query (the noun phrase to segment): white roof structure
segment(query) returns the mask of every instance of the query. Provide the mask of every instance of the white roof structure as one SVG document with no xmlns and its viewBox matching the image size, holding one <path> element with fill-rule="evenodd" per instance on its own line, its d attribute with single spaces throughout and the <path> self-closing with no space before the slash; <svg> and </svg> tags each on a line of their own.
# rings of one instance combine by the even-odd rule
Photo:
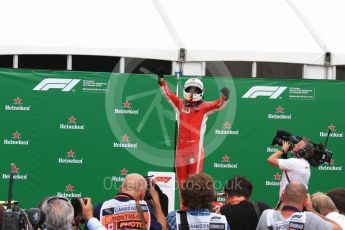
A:
<svg viewBox="0 0 345 230">
<path fill-rule="evenodd" d="M 342 0 L 322 0 L 318 1 L 306 0 L 240 0 L 103 0 L 99 1 L 87 0 L 63 0 L 55 1 L 33 0 L 28 1 L 20 0 L 2 0 L 0 4 L 0 54 L 45 54 L 96 55 L 143 58 L 177 61 L 180 48 L 187 49 L 186 61 L 252 61 L 298 63 L 320 65 L 324 64 L 325 53 L 330 51 L 334 56 L 332 64 L 345 64 L 345 46 L 341 44 L 345 37 L 345 33 L 338 35 L 342 28 L 333 26 L 332 22 L 345 22 L 341 10 L 345 8 L 340 6 Z M 298 14 L 298 8 L 303 14 Z"/>
</svg>

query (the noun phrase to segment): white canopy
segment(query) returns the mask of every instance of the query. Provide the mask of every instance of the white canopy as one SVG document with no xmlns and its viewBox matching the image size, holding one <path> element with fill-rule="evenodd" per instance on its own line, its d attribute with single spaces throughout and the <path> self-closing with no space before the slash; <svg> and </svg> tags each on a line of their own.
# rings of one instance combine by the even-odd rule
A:
<svg viewBox="0 0 345 230">
<path fill-rule="evenodd" d="M 333 25 L 344 21 L 345 16 L 340 13 L 343 8 L 341 0 L 322 0 L 318 1 L 306 0 L 295 0 L 298 4 L 294 4 L 293 0 L 177 0 L 103 0 L 99 1 L 87 0 L 63 0 L 55 1 L 33 0 L 2 0 L 0 4 L 0 54 L 67 54 L 100 55 L 157 59 L 177 61 L 180 48 L 185 48 L 187 52 L 186 61 L 253 61 L 316 64 L 323 65 L 325 52 L 329 51 L 333 54 L 334 64 L 345 64 L 345 46 L 341 44 L 345 37 L 344 33 L 338 36 L 342 28 Z M 298 14 L 298 8 L 302 13 Z"/>
</svg>

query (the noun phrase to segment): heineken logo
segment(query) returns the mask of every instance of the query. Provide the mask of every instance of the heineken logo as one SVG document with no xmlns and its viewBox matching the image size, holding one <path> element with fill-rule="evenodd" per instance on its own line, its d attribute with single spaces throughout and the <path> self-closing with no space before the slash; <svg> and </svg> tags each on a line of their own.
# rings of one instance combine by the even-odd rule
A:
<svg viewBox="0 0 345 230">
<path fill-rule="evenodd" d="M 15 173 L 19 173 L 20 169 L 13 163 L 11 163 L 11 172 L 15 174 Z"/>
<path fill-rule="evenodd" d="M 133 115 L 137 115 L 139 114 L 139 110 L 137 109 L 132 109 L 131 104 L 129 101 L 126 101 L 122 103 L 122 108 L 115 108 L 114 111 L 115 114 L 124 114 Z"/>
<path fill-rule="evenodd" d="M 71 148 L 67 153 L 66 157 L 62 158 L 58 158 L 58 163 L 61 164 L 83 164 L 83 159 L 77 159 L 75 155 L 75 153 Z"/>
<path fill-rule="evenodd" d="M 24 106 L 22 101 L 24 101 L 19 97 L 17 97 L 13 99 L 13 104 L 11 105 L 8 104 L 4 106 L 6 111 L 30 111 L 30 106 Z"/>
<path fill-rule="evenodd" d="M 330 159 L 332 160 L 328 163 L 326 161 L 325 164 L 318 166 L 318 170 L 323 171 L 342 171 L 342 165 L 340 165 L 336 164 L 334 159 Z"/>
<path fill-rule="evenodd" d="M 20 174 L 20 168 L 18 167 L 13 163 L 11 163 L 11 173 L 13 173 L 13 179 L 20 180 L 26 180 L 28 179 L 28 175 L 26 174 Z M 2 179 L 10 179 L 10 174 L 8 174 L 4 173 L 3 175 L 2 173 Z"/>
<path fill-rule="evenodd" d="M 279 150 L 281 150 L 275 147 L 267 147 L 266 149 L 267 153 L 273 153 Z"/>
<path fill-rule="evenodd" d="M 65 191 L 72 192 L 70 191 L 74 191 L 73 188 L 74 190 L 74 186 L 70 185 L 69 183 L 66 187 L 65 185 L 66 189 Z"/>
<path fill-rule="evenodd" d="M 238 163 L 232 163 L 229 156 L 226 154 L 220 159 L 222 159 L 220 163 L 216 163 L 216 161 L 213 165 L 213 167 L 216 168 L 237 169 L 238 167 Z"/>
<path fill-rule="evenodd" d="M 221 129 L 215 129 L 215 134 L 218 135 L 239 135 L 239 130 L 233 130 L 232 127 L 231 123 L 228 121 L 226 121 L 223 125 Z"/>
<path fill-rule="evenodd" d="M 130 139 L 128 135 L 126 134 L 124 135 L 123 135 L 121 139 L 122 139 L 121 142 L 114 142 L 113 145 L 114 148 L 136 148 L 138 147 L 138 143 L 130 143 Z"/>
<path fill-rule="evenodd" d="M 286 114 L 285 112 L 285 108 L 283 108 L 283 107 L 279 105 L 276 109 L 275 107 L 275 113 L 269 113 L 267 117 L 269 119 L 287 120 L 291 120 L 292 119 L 292 115 L 290 114 Z"/>
<path fill-rule="evenodd" d="M 71 130 L 69 129 L 83 130 L 85 129 L 85 125 L 83 124 L 77 124 L 77 118 L 72 115 L 73 116 L 68 117 L 68 123 L 61 123 L 59 126 L 60 129 L 66 129 Z"/>
<path fill-rule="evenodd" d="M 121 170 L 120 168 L 120 176 L 112 176 L 111 179 L 112 181 L 117 182 L 122 182 L 127 174 L 128 174 L 128 170 L 126 168 L 122 168 Z"/>
<path fill-rule="evenodd" d="M 273 176 L 273 180 L 266 180 L 265 182 L 265 186 L 280 186 L 281 181 L 281 177 L 282 175 L 277 172 L 277 174 L 276 172 Z"/>
<path fill-rule="evenodd" d="M 57 192 L 57 195 L 55 196 L 62 197 L 71 198 L 75 197 L 79 198 L 83 196 L 81 195 L 83 194 L 74 192 L 74 186 L 70 184 L 69 184 L 65 186 L 64 192 Z"/>
<path fill-rule="evenodd" d="M 126 168 L 124 168 L 120 170 L 122 176 L 123 175 L 127 175 L 128 171 Z"/>
<path fill-rule="evenodd" d="M 17 131 L 16 130 L 13 134 L 12 132 L 12 138 L 10 139 L 4 139 L 3 143 L 7 145 L 29 145 L 29 140 L 21 140 L 21 133 Z"/>
<path fill-rule="evenodd" d="M 281 174 L 277 173 L 275 175 L 274 173 L 274 178 L 275 180 L 279 180 L 280 182 L 281 178 Z"/>
<path fill-rule="evenodd" d="M 342 138 L 344 137 L 344 133 L 342 132 L 337 132 L 336 127 L 332 122 L 331 124 L 329 124 L 327 128 L 328 128 L 328 131 L 322 131 L 319 133 L 320 137 L 327 137 L 328 135 L 329 129 L 331 132 L 330 134 L 329 137 L 336 138 Z"/>
</svg>

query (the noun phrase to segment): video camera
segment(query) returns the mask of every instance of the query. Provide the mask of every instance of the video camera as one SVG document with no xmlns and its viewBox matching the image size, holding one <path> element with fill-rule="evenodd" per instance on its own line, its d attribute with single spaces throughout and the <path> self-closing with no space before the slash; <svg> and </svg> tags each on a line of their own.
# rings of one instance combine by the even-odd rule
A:
<svg viewBox="0 0 345 230">
<path fill-rule="evenodd" d="M 44 223 L 45 219 L 45 214 L 39 208 L 21 209 L 18 204 L 14 204 L 12 208 L 12 200 L 13 192 L 12 194 L 13 182 L 13 172 L 10 173 L 9 186 L 8 201 L 6 205 L 7 209 L 3 212 L 3 218 L 2 229 L 7 230 L 28 230 L 26 229 L 32 230 L 36 229 Z"/>
<path fill-rule="evenodd" d="M 318 144 L 314 142 L 309 140 L 309 142 L 311 145 L 311 149 L 310 154 L 306 155 L 302 154 L 299 156 L 304 158 L 314 167 L 316 167 L 326 162 L 330 163 L 332 158 L 333 154 L 331 151 L 326 148 L 326 144 L 325 145 L 321 143 Z M 289 150 L 287 151 L 291 151 L 295 145 L 303 139 L 303 138 L 299 136 L 294 136 L 290 134 L 292 133 L 282 130 L 278 130 L 275 137 L 274 137 L 272 141 L 272 145 L 277 145 L 282 146 L 284 141 L 287 141 L 290 145 Z M 330 129 L 328 135 L 326 142 L 327 143 L 328 138 L 331 131 Z"/>
</svg>

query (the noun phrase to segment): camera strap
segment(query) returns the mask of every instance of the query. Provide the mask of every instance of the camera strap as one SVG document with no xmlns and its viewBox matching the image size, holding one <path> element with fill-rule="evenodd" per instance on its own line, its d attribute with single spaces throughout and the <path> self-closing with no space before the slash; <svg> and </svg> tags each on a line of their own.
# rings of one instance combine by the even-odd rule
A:
<svg viewBox="0 0 345 230">
<path fill-rule="evenodd" d="M 143 213 L 141 206 L 139 202 L 140 201 L 135 201 L 136 208 L 139 214 L 142 225 L 142 230 L 147 230 L 147 229 Z"/>
<path fill-rule="evenodd" d="M 284 170 L 284 172 L 289 183 L 291 183 L 291 182 L 286 170 Z"/>
<path fill-rule="evenodd" d="M 252 203 L 256 214 L 258 218 L 259 221 L 261 214 L 261 212 L 257 202 L 250 202 Z"/>
<path fill-rule="evenodd" d="M 187 218 L 187 212 L 182 210 L 178 211 L 178 212 L 180 215 L 180 219 L 181 223 L 178 229 L 183 230 L 189 230 L 189 226 Z"/>
</svg>

